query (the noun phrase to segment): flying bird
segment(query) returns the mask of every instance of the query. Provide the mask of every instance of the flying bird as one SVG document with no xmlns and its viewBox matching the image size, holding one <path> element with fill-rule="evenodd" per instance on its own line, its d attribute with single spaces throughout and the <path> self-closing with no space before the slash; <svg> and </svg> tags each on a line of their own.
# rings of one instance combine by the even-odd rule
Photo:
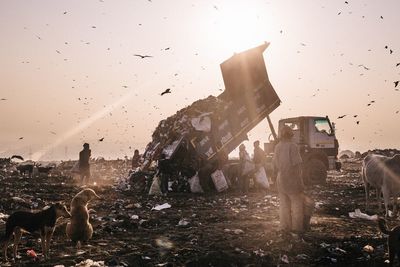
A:
<svg viewBox="0 0 400 267">
<path fill-rule="evenodd" d="M 102 142 L 104 139 L 104 137 L 103 137 L 98 140 L 100 142 Z"/>
<path fill-rule="evenodd" d="M 166 94 L 171 93 L 170 88 L 168 88 L 163 92 L 161 94 L 162 97 L 165 93 Z"/>
<path fill-rule="evenodd" d="M 383 48 L 388 49 L 388 46 L 387 45 Z"/>
<path fill-rule="evenodd" d="M 63 15 L 67 14 L 67 11 L 66 11 L 62 13 L 65 14 Z"/>
<path fill-rule="evenodd" d="M 346 4 L 348 4 L 348 1 L 343 2 Z"/>
<path fill-rule="evenodd" d="M 0 100 L 3 101 L 8 100 L 5 98 L 1 98 Z"/>
<path fill-rule="evenodd" d="M 355 118 L 359 116 L 357 115 L 352 116 Z"/>
<path fill-rule="evenodd" d="M 21 140 L 25 137 L 19 137 L 19 140 Z"/>
<path fill-rule="evenodd" d="M 143 59 L 149 57 L 153 57 L 149 55 L 145 55 L 135 54 L 133 55 L 139 57 Z"/>
<path fill-rule="evenodd" d="M 400 66 L 400 63 L 398 63 L 397 62 L 396 67 Z"/>
<path fill-rule="evenodd" d="M 22 160 L 23 162 L 24 158 L 22 156 L 16 155 L 14 155 L 10 158 L 12 159 L 16 158 Z"/>
<path fill-rule="evenodd" d="M 356 121 L 357 126 L 360 122 L 361 121 Z"/>
<path fill-rule="evenodd" d="M 394 82 L 395 88 L 397 87 L 400 81 L 399 80 Z"/>
<path fill-rule="evenodd" d="M 347 115 L 341 115 L 343 116 L 339 116 L 338 119 L 341 119 L 345 117 Z"/>
<path fill-rule="evenodd" d="M 383 16 L 380 16 L 381 19 L 383 19 Z"/>
<path fill-rule="evenodd" d="M 362 64 L 359 64 L 358 67 L 362 67 L 366 70 L 371 70 L 369 68 Z"/>
<path fill-rule="evenodd" d="M 390 54 L 394 53 L 393 52 L 392 48 L 391 50 L 390 48 Z"/>
</svg>

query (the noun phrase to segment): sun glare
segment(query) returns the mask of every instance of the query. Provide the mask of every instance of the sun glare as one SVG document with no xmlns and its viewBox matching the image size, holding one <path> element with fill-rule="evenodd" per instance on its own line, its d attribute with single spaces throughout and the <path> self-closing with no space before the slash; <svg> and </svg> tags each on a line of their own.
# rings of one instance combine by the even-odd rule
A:
<svg viewBox="0 0 400 267">
<path fill-rule="evenodd" d="M 265 21 L 261 20 L 260 16 L 256 15 L 258 12 L 254 6 L 246 4 L 245 1 L 233 1 L 219 10 L 219 16 L 213 28 L 211 37 L 217 41 L 217 44 L 220 48 L 229 53 L 240 52 L 254 46 L 256 46 L 262 43 L 268 39 L 267 33 L 268 31 L 267 27 L 271 27 L 271 25 L 265 25 Z"/>
</svg>

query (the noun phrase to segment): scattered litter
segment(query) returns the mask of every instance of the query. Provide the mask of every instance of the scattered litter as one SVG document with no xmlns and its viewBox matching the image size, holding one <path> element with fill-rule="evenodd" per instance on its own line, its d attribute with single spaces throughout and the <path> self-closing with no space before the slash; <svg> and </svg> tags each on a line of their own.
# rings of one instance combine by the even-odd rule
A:
<svg viewBox="0 0 400 267">
<path fill-rule="evenodd" d="M 105 266 L 104 261 L 94 261 L 90 259 L 85 259 L 87 260 L 82 261 L 74 266 L 77 267 L 106 267 L 106 264 Z"/>
<path fill-rule="evenodd" d="M 237 229 L 233 230 L 234 233 L 238 235 L 240 234 L 244 234 L 244 231 L 240 229 Z"/>
<path fill-rule="evenodd" d="M 25 203 L 25 200 L 19 197 L 12 197 L 12 199 L 16 202 Z"/>
<path fill-rule="evenodd" d="M 370 245 L 367 245 L 363 247 L 363 251 L 364 251 L 368 253 L 373 253 L 374 252 L 374 248 Z"/>
<path fill-rule="evenodd" d="M 37 255 L 35 251 L 33 250 L 27 250 L 26 255 L 31 258 L 36 259 L 37 257 Z"/>
<path fill-rule="evenodd" d="M 319 245 L 323 248 L 327 248 L 330 247 L 330 244 L 328 244 L 324 242 L 323 242 Z"/>
<path fill-rule="evenodd" d="M 372 216 L 361 212 L 360 209 L 355 209 L 355 211 L 353 212 L 349 212 L 349 217 L 352 218 L 359 218 L 368 220 L 372 220 L 374 221 L 378 219 L 378 215 L 372 215 Z"/>
<path fill-rule="evenodd" d="M 178 226 L 187 226 L 191 223 L 186 219 L 182 219 L 178 222 Z"/>
<path fill-rule="evenodd" d="M 281 261 L 286 264 L 289 264 L 289 259 L 287 255 L 283 255 L 281 258 Z"/>
<path fill-rule="evenodd" d="M 301 260 L 305 260 L 309 258 L 309 256 L 305 254 L 298 254 L 296 257 L 296 259 Z"/>
<path fill-rule="evenodd" d="M 152 208 L 152 210 L 160 211 L 161 210 L 171 208 L 171 205 L 167 203 L 165 203 L 161 205 L 158 205 Z"/>
</svg>

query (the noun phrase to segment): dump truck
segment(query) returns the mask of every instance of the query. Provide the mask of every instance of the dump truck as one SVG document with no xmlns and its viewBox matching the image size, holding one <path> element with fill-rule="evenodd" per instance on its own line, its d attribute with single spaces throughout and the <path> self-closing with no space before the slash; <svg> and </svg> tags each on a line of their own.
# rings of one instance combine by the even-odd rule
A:
<svg viewBox="0 0 400 267">
<path fill-rule="evenodd" d="M 228 155 L 244 141 L 248 139 L 247 133 L 266 118 L 274 138 L 266 146 L 270 159 L 273 152 L 273 148 L 278 139 L 269 115 L 280 105 L 281 101 L 269 80 L 264 60 L 263 53 L 269 44 L 265 43 L 256 47 L 234 55 L 220 64 L 225 90 L 216 97 L 210 96 L 205 99 L 199 100 L 166 119 L 161 121 L 153 134 L 153 139 L 147 146 L 144 155 L 145 162 L 149 163 L 160 158 L 161 154 L 173 164 L 180 174 L 189 177 L 206 164 L 220 160 L 222 155 Z M 279 125 L 288 124 L 298 127 L 298 132 L 295 127 L 295 141 L 300 145 L 305 168 L 303 174 L 312 175 L 314 181 L 323 181 L 326 177 L 326 171 L 332 167 L 334 162 L 337 158 L 338 144 L 334 134 L 334 129 L 327 117 L 298 117 L 279 121 Z M 316 126 L 320 127 L 320 132 L 314 132 L 312 128 Z"/>
<path fill-rule="evenodd" d="M 341 165 L 337 158 L 339 145 L 338 141 L 335 135 L 335 130 L 334 123 L 331 122 L 328 116 L 323 117 L 319 116 L 301 116 L 299 117 L 287 118 L 279 120 L 279 129 L 286 125 L 292 129 L 294 134 L 293 141 L 298 145 L 303 162 L 303 169 L 302 167 L 303 179 L 307 184 L 318 184 L 326 182 L 327 174 L 327 170 L 340 170 Z M 270 173 L 274 179 L 275 177 L 273 170 L 272 161 L 274 148 L 278 141 L 277 135 L 270 134 L 274 137 L 270 142 L 264 144 L 264 149 L 267 155 L 267 161 Z"/>
</svg>

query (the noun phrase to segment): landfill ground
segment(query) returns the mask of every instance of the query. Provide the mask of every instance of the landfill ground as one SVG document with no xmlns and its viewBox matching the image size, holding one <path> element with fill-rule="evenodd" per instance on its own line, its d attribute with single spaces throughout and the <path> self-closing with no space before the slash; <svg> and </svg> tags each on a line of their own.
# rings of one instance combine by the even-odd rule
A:
<svg viewBox="0 0 400 267">
<path fill-rule="evenodd" d="M 14 262 L 4 262 L 4 257 L 0 256 L 0 266 L 53 266 L 57 265 L 74 266 L 88 259 L 95 261 L 93 266 L 103 266 L 97 261 L 104 261 L 106 266 L 284 266 L 389 266 L 385 262 L 387 255 L 386 237 L 379 232 L 376 221 L 349 218 L 349 213 L 359 208 L 365 213 L 364 190 L 359 172 L 361 161 L 344 162 L 343 172 L 330 172 L 326 185 L 314 186 L 308 190 L 316 202 L 316 209 L 311 221 L 311 229 L 302 240 L 293 237 L 288 240 L 279 235 L 278 202 L 276 192 L 251 192 L 245 195 L 235 192 L 231 192 L 209 195 L 179 194 L 171 194 L 166 197 L 141 195 L 130 191 L 118 191 L 112 185 L 112 180 L 98 181 L 100 185 L 91 187 L 104 199 L 89 204 L 91 215 L 90 220 L 94 228 L 94 235 L 87 245 L 77 249 L 65 237 L 65 223 L 57 227 L 51 245 L 51 258 L 45 261 L 41 256 L 41 249 L 37 237 L 25 233 L 19 247 L 19 258 Z M 64 201 L 68 204 L 74 195 L 81 190 L 72 178 L 63 178 L 59 176 L 28 178 L 18 176 L 2 175 L 0 179 L 0 213 L 9 214 L 17 209 L 32 208 L 32 205 L 42 209 L 48 203 L 56 201 Z M 27 249 L 34 249 L 39 255 L 39 260 L 34 260 L 26 255 Z M 151 210 L 155 205 L 169 203 L 172 207 L 159 211 Z M 391 227 L 396 224 L 396 219 L 392 218 L 387 221 Z M 373 251 L 362 251 L 366 245 L 372 246 Z M 376 204 L 373 200 L 372 211 L 376 212 Z M 7 251 L 11 257 L 12 247 Z M 0 227 L 4 230 L 4 222 Z"/>
</svg>

